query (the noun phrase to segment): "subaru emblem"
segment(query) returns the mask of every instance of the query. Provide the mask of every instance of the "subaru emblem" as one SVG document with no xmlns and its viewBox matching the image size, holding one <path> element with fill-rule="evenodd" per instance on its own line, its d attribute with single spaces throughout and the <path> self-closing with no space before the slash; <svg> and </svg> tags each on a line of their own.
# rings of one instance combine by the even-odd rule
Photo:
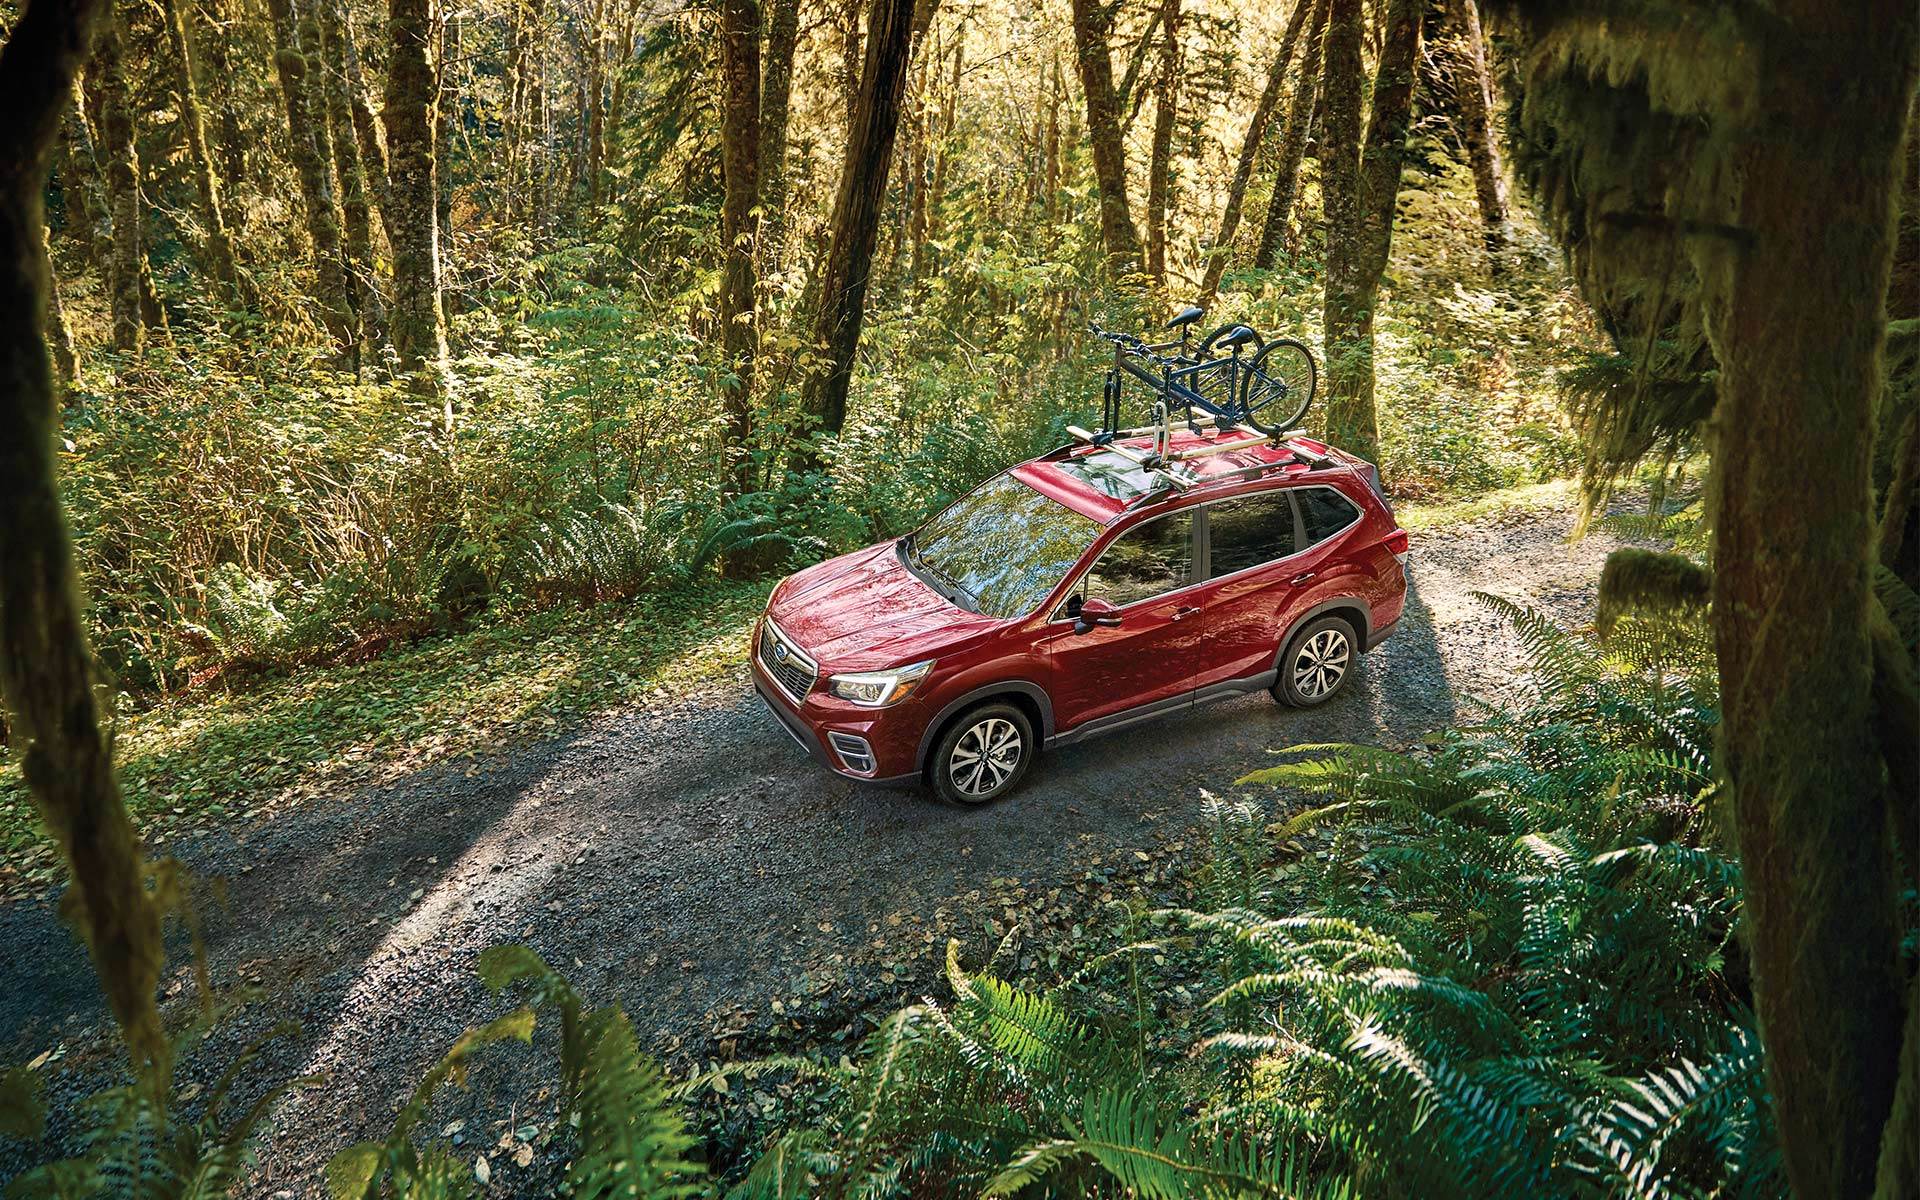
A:
<svg viewBox="0 0 1920 1200">
<path fill-rule="evenodd" d="M 784 643 L 776 642 L 774 646 L 774 655 L 777 660 L 784 662 L 788 656 L 788 649 Z"/>
</svg>

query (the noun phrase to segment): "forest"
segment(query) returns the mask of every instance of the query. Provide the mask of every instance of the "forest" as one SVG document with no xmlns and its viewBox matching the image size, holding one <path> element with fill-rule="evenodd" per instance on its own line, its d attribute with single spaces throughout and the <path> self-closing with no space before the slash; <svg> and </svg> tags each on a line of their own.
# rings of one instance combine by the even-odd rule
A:
<svg viewBox="0 0 1920 1200">
<path fill-rule="evenodd" d="M 0 1005 L 0 1173 L 6 1196 L 335 1196 L 1920 1197 L 1920 13 L 1910 1 L 1508 0 L 729 0 L 7 0 L 0 21 L 0 931 L 14 951 Z M 1186 305 L 1310 346 L 1320 366 L 1310 430 L 1372 464 L 1412 541 L 1412 625 L 1327 721 L 1228 713 L 1090 752 L 968 822 L 919 797 L 829 789 L 744 702 L 748 631 L 782 575 L 900 534 L 1100 414 L 1106 327 L 1153 332 Z"/>
</svg>

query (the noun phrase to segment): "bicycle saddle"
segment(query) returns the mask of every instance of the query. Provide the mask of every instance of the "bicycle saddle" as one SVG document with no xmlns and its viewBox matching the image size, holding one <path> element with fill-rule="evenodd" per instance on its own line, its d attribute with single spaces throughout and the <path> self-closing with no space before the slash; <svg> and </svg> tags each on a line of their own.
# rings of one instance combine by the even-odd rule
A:
<svg viewBox="0 0 1920 1200">
<path fill-rule="evenodd" d="M 1258 335 L 1252 328 L 1240 324 L 1213 342 L 1215 347 L 1233 350 L 1250 343 L 1256 339 Z"/>
<path fill-rule="evenodd" d="M 1173 317 L 1164 328 L 1171 329 L 1179 328 L 1194 323 L 1204 315 L 1204 310 L 1196 306 L 1189 306 Z"/>
</svg>

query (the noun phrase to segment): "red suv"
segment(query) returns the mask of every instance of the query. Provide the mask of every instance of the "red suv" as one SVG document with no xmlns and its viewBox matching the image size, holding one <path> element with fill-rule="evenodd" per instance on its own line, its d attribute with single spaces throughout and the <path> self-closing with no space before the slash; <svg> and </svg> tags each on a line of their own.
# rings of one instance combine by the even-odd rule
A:
<svg viewBox="0 0 1920 1200">
<path fill-rule="evenodd" d="M 1398 528 L 1369 464 L 1317 441 L 1299 438 L 1190 459 L 1188 487 L 1172 488 L 1138 462 L 1149 440 L 1059 449 L 994 477 L 907 536 L 822 562 L 780 582 L 754 632 L 752 669 L 757 691 L 807 752 L 841 775 L 868 780 L 924 779 L 947 801 L 971 805 L 993 800 L 1019 784 L 1039 751 L 1224 696 L 1268 687 L 1280 702 L 1303 707 L 1325 703 L 1344 687 L 1358 656 L 1390 635 L 1403 611 L 1408 534 Z M 1164 450 L 1203 451 L 1230 435 L 1181 431 Z"/>
</svg>

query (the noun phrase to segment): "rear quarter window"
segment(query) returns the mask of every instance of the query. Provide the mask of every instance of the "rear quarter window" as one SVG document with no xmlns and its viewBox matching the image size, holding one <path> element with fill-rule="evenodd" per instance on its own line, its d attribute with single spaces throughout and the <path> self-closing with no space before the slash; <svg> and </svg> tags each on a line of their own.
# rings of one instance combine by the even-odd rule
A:
<svg viewBox="0 0 1920 1200">
<path fill-rule="evenodd" d="M 1319 544 L 1346 529 L 1359 519 L 1360 511 L 1354 503 L 1333 489 L 1325 487 L 1299 488 L 1295 493 L 1300 509 L 1309 545 Z"/>
</svg>

